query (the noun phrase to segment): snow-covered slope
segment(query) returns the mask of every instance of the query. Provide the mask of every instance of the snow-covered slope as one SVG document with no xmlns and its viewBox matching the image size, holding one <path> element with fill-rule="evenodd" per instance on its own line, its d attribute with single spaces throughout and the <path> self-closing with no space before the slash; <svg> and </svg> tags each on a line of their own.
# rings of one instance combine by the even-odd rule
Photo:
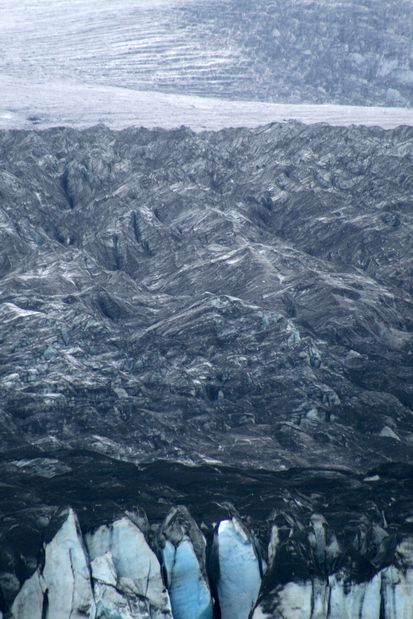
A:
<svg viewBox="0 0 413 619">
<path fill-rule="evenodd" d="M 173 128 L 188 126 L 196 131 L 221 129 L 227 127 L 255 127 L 272 122 L 284 122 L 288 120 L 298 120 L 308 124 L 324 122 L 331 125 L 344 126 L 353 125 L 378 126 L 388 129 L 403 125 L 413 126 L 413 108 L 370 107 L 364 106 L 348 106 L 329 104 L 289 104 L 247 101 L 232 101 L 227 99 L 137 90 L 109 86 L 66 81 L 50 82 L 20 79 L 0 74 L 0 129 L 15 128 L 19 129 L 34 128 L 41 129 L 56 126 L 68 126 L 78 128 L 88 127 L 103 123 L 112 128 L 119 129 L 135 126 Z"/>
<path fill-rule="evenodd" d="M 253 3 L 248 0 L 91 0 L 85 1 L 0 0 L 0 128 L 48 127 L 57 125 L 88 126 L 103 122 L 116 129 L 132 125 L 175 127 L 185 124 L 195 129 L 217 129 L 229 126 L 251 126 L 288 119 L 344 125 L 355 124 L 379 125 L 386 128 L 413 123 L 413 68 L 412 63 L 413 19 L 407 19 L 413 10 L 409 0 L 376 0 L 333 2 L 298 0 L 261 0 Z"/>
<path fill-rule="evenodd" d="M 314 103 L 330 102 L 363 105 L 413 105 L 413 77 L 412 54 L 413 29 L 412 8 L 410 0 L 328 0 L 255 0 L 82 0 L 22 0 L 0 0 L 0 72 L 30 80 L 41 78 L 50 83 L 57 79 L 69 79 L 80 82 L 147 90 L 160 89 L 165 91 L 248 99 Z"/>
</svg>

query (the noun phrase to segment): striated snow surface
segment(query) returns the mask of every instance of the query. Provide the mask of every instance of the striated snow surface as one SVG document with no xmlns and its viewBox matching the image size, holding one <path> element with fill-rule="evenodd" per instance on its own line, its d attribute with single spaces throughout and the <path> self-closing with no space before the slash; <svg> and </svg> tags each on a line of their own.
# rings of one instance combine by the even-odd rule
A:
<svg viewBox="0 0 413 619">
<path fill-rule="evenodd" d="M 46 85 L 45 100 L 49 86 L 62 79 L 94 85 L 117 86 L 148 91 L 153 90 L 237 99 L 251 99 L 297 103 L 323 103 L 330 102 L 361 105 L 411 106 L 413 102 L 413 75 L 412 56 L 413 26 L 411 2 L 407 0 L 363 0 L 326 1 L 289 0 L 130 0 L 21 0 L 0 0 L 0 73 L 24 81 L 29 87 L 33 82 Z"/>
<path fill-rule="evenodd" d="M 93 0 L 84 1 L 0 0 L 0 128 L 41 128 L 59 125 L 82 127 L 103 123 L 115 128 L 137 126 L 174 128 L 184 124 L 196 130 L 238 126 L 255 126 L 269 122 L 295 119 L 310 123 L 325 122 L 335 125 L 365 124 L 391 128 L 401 124 L 413 125 L 412 21 L 405 18 L 413 12 L 409 0 L 365 1 L 362 5 L 354 0 L 343 2 L 261 0 L 252 3 L 248 0 Z"/>
</svg>

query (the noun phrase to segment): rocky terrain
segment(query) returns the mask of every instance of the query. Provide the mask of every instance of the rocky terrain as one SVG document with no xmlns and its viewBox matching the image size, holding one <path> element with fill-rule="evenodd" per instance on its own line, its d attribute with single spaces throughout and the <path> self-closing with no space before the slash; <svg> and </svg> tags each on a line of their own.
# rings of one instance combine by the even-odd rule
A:
<svg viewBox="0 0 413 619">
<path fill-rule="evenodd" d="M 255 0 L 126 0 L 115 4 L 112 0 L 57 0 L 48 4 L 40 0 L 3 0 L 0 28 L 0 82 L 3 75 L 15 80 L 22 79 L 28 86 L 37 80 L 51 86 L 56 81 L 69 80 L 95 87 L 99 85 L 118 86 L 124 89 L 154 90 L 238 99 L 300 103 L 335 103 L 355 105 L 374 105 L 413 106 L 413 20 L 410 0 Z"/>
<path fill-rule="evenodd" d="M 117 132 L 101 126 L 81 131 L 68 128 L 0 132 L 0 480 L 0 613 L 13 619 L 136 618 L 235 619 L 412 619 L 413 418 L 412 411 L 412 128 L 337 127 L 288 123 L 256 128 L 203 132 L 132 129 Z"/>
</svg>

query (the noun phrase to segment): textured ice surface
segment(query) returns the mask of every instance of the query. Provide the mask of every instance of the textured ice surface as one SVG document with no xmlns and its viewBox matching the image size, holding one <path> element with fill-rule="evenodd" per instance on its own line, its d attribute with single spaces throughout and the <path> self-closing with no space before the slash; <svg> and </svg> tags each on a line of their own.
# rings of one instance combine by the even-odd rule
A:
<svg viewBox="0 0 413 619">
<path fill-rule="evenodd" d="M 164 521 L 158 534 L 158 543 L 171 602 L 174 619 L 212 619 L 212 602 L 206 570 L 206 539 L 186 507 L 180 506 L 171 509 Z"/>
<path fill-rule="evenodd" d="M 45 565 L 40 574 L 38 570 L 25 584 L 16 599 L 12 611 L 13 619 L 41 619 L 45 616 L 55 619 L 84 619 L 88 617 L 94 617 L 94 601 L 90 578 L 89 565 L 82 538 L 75 514 L 71 509 L 66 519 L 50 543 L 45 546 Z"/>
<path fill-rule="evenodd" d="M 61 619 L 83 617 L 93 610 L 93 602 L 89 568 L 82 537 L 77 523 L 75 515 L 71 509 L 67 519 L 50 544 L 46 546 L 45 565 L 42 576 L 47 586 L 48 596 L 48 613 L 56 619 Z"/>
<path fill-rule="evenodd" d="M 261 578 L 259 562 L 253 542 L 236 517 L 229 520 L 222 521 L 218 527 L 217 538 L 219 570 L 219 576 L 217 586 L 220 609 L 222 619 L 248 619 L 255 605 L 261 584 Z"/>
<path fill-rule="evenodd" d="M 23 0 L 2 0 L 0 4 L 0 72 L 30 84 L 34 81 L 45 84 L 45 99 L 49 85 L 60 79 L 98 85 L 125 87 L 129 89 L 154 90 L 230 98 L 322 103 L 332 102 L 362 105 L 412 105 L 413 75 L 411 68 L 413 21 L 407 18 L 412 9 L 409 0 L 363 0 L 330 1 L 284 0 L 152 0 Z"/>
<path fill-rule="evenodd" d="M 212 619 L 212 606 L 210 592 L 208 586 L 203 577 L 197 558 L 190 540 L 185 539 L 176 547 L 169 541 L 167 541 L 163 550 L 164 564 L 168 575 L 169 589 L 174 619 Z"/>
<path fill-rule="evenodd" d="M 36 570 L 32 576 L 27 580 L 14 601 L 11 611 L 12 619 L 42 619 L 42 614 L 44 595 L 40 578 L 39 570 Z"/>
<path fill-rule="evenodd" d="M 162 581 L 159 563 L 154 553 L 147 544 L 144 534 L 129 518 L 125 517 L 108 526 L 101 526 L 93 533 L 87 535 L 86 540 L 91 562 L 92 575 L 95 582 L 94 586 L 97 609 L 102 613 L 108 613 L 119 612 L 122 619 L 128 619 L 132 617 L 153 617 L 162 616 L 166 619 L 170 614 L 169 598 Z"/>
<path fill-rule="evenodd" d="M 413 129 L 388 131 L 364 128 L 336 128 L 290 123 L 257 129 L 204 133 L 131 130 L 116 132 L 100 127 L 83 132 L 69 129 L 0 133 L 0 216 L 8 227 L 1 234 L 1 378 L 4 391 L 0 414 L 1 439 L 11 446 L 53 437 L 66 445 L 99 450 L 117 457 L 214 459 L 235 467 L 255 463 L 260 467 L 341 463 L 365 473 L 376 463 L 390 459 L 410 461 L 413 453 L 410 379 L 411 357 L 412 173 Z M 381 434 L 389 426 L 400 440 Z"/>
<path fill-rule="evenodd" d="M 272 600 L 268 599 L 254 610 L 253 619 L 389 619 L 411 619 L 413 615 L 413 570 L 406 571 L 398 569 L 394 566 L 390 566 L 372 577 L 370 581 L 358 583 L 350 581 L 337 574 L 330 577 L 326 580 L 316 579 L 303 582 L 291 582 L 279 587 Z"/>
</svg>

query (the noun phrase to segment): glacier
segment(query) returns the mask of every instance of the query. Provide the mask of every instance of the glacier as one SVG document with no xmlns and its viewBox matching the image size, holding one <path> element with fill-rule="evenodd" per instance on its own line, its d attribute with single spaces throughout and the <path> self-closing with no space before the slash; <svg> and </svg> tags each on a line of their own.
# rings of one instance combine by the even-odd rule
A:
<svg viewBox="0 0 413 619">
<path fill-rule="evenodd" d="M 206 571 L 206 541 L 203 535 L 185 507 L 181 506 L 171 510 L 164 522 L 160 531 L 159 540 L 174 619 L 213 619 L 213 604 Z"/>
<path fill-rule="evenodd" d="M 412 51 L 413 33 L 411 23 L 405 17 L 410 9 L 409 0 L 365 1 L 348 0 L 344 3 L 300 0 L 225 0 L 219 4 L 214 0 L 127 0 L 114 4 L 113 0 L 57 1 L 48 4 L 42 0 L 21 1 L 3 0 L 0 27 L 0 128 L 43 128 L 60 125 L 82 127 L 103 123 L 113 128 L 136 126 L 175 128 L 184 125 L 200 130 L 239 126 L 253 127 L 267 123 L 294 119 L 312 123 L 323 122 L 345 126 L 352 124 L 376 125 L 389 128 L 404 124 L 412 125 L 412 72 L 408 58 Z"/>
<path fill-rule="evenodd" d="M 163 556 L 167 572 L 170 579 L 170 594 L 174 619 L 212 619 L 212 603 L 209 590 L 207 585 L 200 574 L 198 562 L 191 543 L 189 540 L 184 540 L 175 548 L 172 543 L 167 541 L 163 552 Z"/>
<path fill-rule="evenodd" d="M 16 598 L 11 611 L 12 619 L 43 619 L 48 616 L 57 619 L 81 619 L 95 616 L 95 607 L 88 561 L 83 539 L 81 535 L 77 518 L 73 510 L 69 510 L 68 514 L 54 537 L 45 547 L 45 556 L 43 568 L 37 570 L 24 586 Z"/>
<path fill-rule="evenodd" d="M 249 619 L 254 608 L 259 593 L 261 582 L 261 564 L 253 538 L 238 517 L 233 515 L 230 519 L 222 521 L 216 529 L 212 551 L 215 555 L 213 563 L 216 567 L 216 573 L 215 577 L 218 597 L 218 601 L 222 619 Z"/>
<path fill-rule="evenodd" d="M 287 123 L 258 128 L 197 134 L 185 128 L 176 131 L 131 129 L 117 133 L 103 127 L 80 131 L 68 128 L 1 132 L 1 376 L 0 431 L 4 448 L 0 456 L 1 493 L 0 610 L 6 619 L 175 617 L 187 619 L 224 616 L 316 619 L 404 619 L 411 614 L 413 488 L 411 390 L 411 195 L 412 129 L 342 128 Z M 268 566 L 260 572 L 255 539 Z"/>
<path fill-rule="evenodd" d="M 224 519 L 216 526 L 209 550 L 212 559 L 206 563 L 207 542 L 204 535 L 186 508 L 180 506 L 171 510 L 149 545 L 147 536 L 151 528 L 138 512 L 129 512 L 109 525 L 103 525 L 83 535 L 75 512 L 71 508 L 58 515 L 53 523 L 54 536 L 44 543 L 44 558 L 30 578 L 25 581 L 6 617 L 17 619 L 211 619 L 322 619 L 411 619 L 413 615 L 413 535 L 405 535 L 395 548 L 392 563 L 374 573 L 368 580 L 358 582 L 344 566 L 324 576 L 320 573 L 311 578 L 285 582 L 274 577 L 274 566 L 281 561 L 273 550 L 274 534 L 269 541 L 268 566 L 261 562 L 257 539 L 237 515 Z M 325 541 L 320 538 L 314 548 L 314 539 L 309 539 L 308 549 L 313 547 L 319 556 L 326 550 Z M 210 581 L 215 596 L 211 596 Z M 261 586 L 262 569 L 264 578 Z"/>
<path fill-rule="evenodd" d="M 412 21 L 406 18 L 412 8 L 409 0 L 364 1 L 282 0 L 193 0 L 90 0 L 54 0 L 51 4 L 41 0 L 2 0 L 0 30 L 0 73 L 25 82 L 29 89 L 26 96 L 15 99 L 30 108 L 30 84 L 37 81 L 49 87 L 61 78 L 89 85 L 89 98 L 96 86 L 113 86 L 134 90 L 189 94 L 235 99 L 304 103 L 338 103 L 362 105 L 412 105 L 412 70 L 409 61 L 412 51 L 413 32 Z M 47 104 L 47 88 L 42 99 Z"/>
<path fill-rule="evenodd" d="M 0 456 L 1 494 L 0 609 L 6 619 L 114 619 L 219 617 L 289 619 L 412 619 L 412 521 L 411 308 L 411 195 L 412 129 L 404 126 L 390 132 L 362 127 L 339 128 L 286 123 L 256 129 L 205 133 L 132 130 L 116 133 L 102 126 L 83 132 L 70 129 L 1 133 L 1 379 L 0 430 L 5 449 Z M 242 516 L 229 515 L 223 501 L 234 503 Z M 255 538 L 268 565 L 260 571 Z"/>
<path fill-rule="evenodd" d="M 93 0 L 0 0 L 0 487 L 0 619 L 413 619 L 413 403 L 411 386 L 412 310 L 413 21 L 411 0 Z"/>
<path fill-rule="evenodd" d="M 97 617 L 108 618 L 116 617 L 116 613 L 123 619 L 132 619 L 136 617 L 147 617 L 153 619 L 166 619 L 171 616 L 169 597 L 162 580 L 159 561 L 149 546 L 140 527 L 126 516 L 109 526 L 103 525 L 93 532 L 86 535 L 86 542 L 90 559 L 92 581 L 94 586 L 97 613 Z"/>
<path fill-rule="evenodd" d="M 413 108 L 361 106 L 334 104 L 293 104 L 238 100 L 178 93 L 166 93 L 148 90 L 137 90 L 102 84 L 84 83 L 75 80 L 57 78 L 52 82 L 35 77 L 29 81 L 0 71 L 0 87 L 2 94 L 0 105 L 0 129 L 42 129 L 64 126 L 78 128 L 85 128 L 103 124 L 114 129 L 123 129 L 134 126 L 138 127 L 175 129 L 185 125 L 197 132 L 209 130 L 215 131 L 230 127 L 258 127 L 268 123 L 296 120 L 308 124 L 325 123 L 330 125 L 347 127 L 352 125 L 375 126 L 390 129 L 403 125 L 413 126 Z"/>
</svg>

